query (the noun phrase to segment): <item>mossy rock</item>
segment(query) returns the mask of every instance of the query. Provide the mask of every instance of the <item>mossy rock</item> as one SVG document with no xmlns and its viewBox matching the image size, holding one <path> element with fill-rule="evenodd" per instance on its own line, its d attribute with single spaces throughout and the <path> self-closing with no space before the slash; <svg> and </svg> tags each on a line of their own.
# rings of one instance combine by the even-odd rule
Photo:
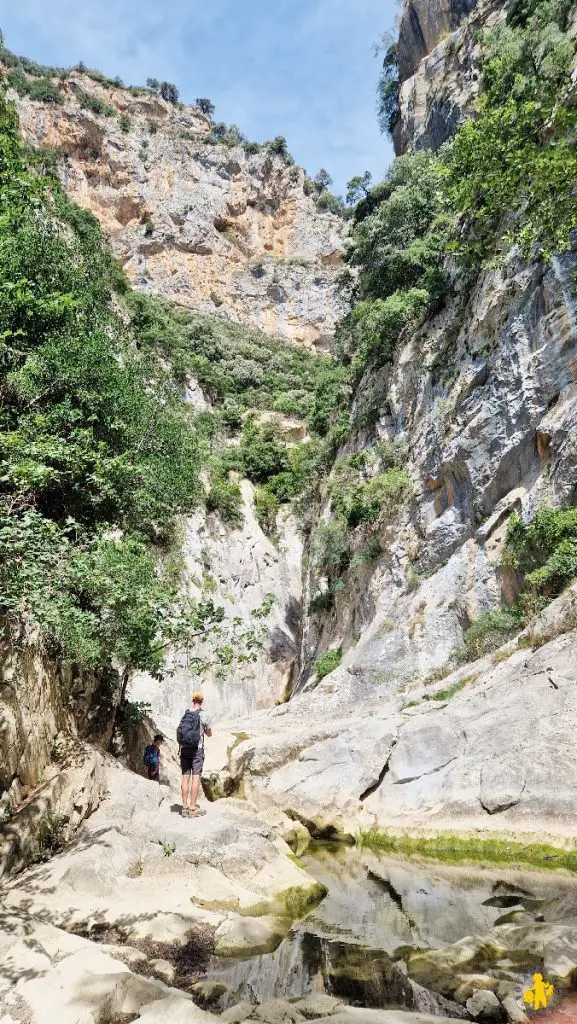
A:
<svg viewBox="0 0 577 1024">
<path fill-rule="evenodd" d="M 293 921 L 303 917 L 313 908 L 318 905 L 327 894 L 328 890 L 326 886 L 319 882 L 315 882 L 310 885 L 288 887 L 276 896 L 276 906 L 278 915 Z"/>
</svg>

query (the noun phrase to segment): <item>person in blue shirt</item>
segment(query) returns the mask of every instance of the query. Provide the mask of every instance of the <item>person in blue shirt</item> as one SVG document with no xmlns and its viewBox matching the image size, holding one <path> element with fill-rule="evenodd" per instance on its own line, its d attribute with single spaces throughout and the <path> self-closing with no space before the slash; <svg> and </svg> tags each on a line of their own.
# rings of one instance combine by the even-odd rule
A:
<svg viewBox="0 0 577 1024">
<path fill-rule="evenodd" d="M 144 754 L 144 763 L 147 768 L 148 774 L 148 778 L 156 782 L 160 782 L 160 747 L 164 739 L 163 734 L 156 734 L 153 739 L 153 743 L 148 745 L 145 749 Z"/>
</svg>

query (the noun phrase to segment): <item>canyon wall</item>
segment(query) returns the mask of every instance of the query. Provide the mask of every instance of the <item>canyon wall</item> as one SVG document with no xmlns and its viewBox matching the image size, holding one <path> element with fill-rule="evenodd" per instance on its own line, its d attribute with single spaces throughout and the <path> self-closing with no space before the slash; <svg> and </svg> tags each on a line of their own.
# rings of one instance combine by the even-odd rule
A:
<svg viewBox="0 0 577 1024">
<path fill-rule="evenodd" d="M 503 0 L 440 0 L 431 4 L 425 0 L 413 0 L 404 4 L 399 27 L 398 58 L 400 89 L 400 118 L 394 133 L 395 150 L 398 156 L 409 148 L 436 150 L 453 135 L 478 92 L 479 78 L 478 64 L 480 31 L 492 27 L 504 16 L 507 5 Z"/>
<path fill-rule="evenodd" d="M 334 287 L 343 245 L 343 222 L 332 213 L 320 211 L 303 189 L 304 171 L 267 149 L 248 154 L 243 147 L 208 143 L 211 124 L 196 107 L 176 106 L 145 90 L 136 95 L 125 89 L 102 85 L 77 70 L 57 81 L 63 104 L 41 103 L 9 91 L 17 105 L 23 136 L 32 143 L 56 151 L 59 173 L 70 197 L 98 218 L 134 286 L 202 312 L 224 316 L 303 346 L 327 349 L 343 307 Z M 79 105 L 84 93 L 112 108 L 115 116 L 104 116 Z"/>
<path fill-rule="evenodd" d="M 514 510 L 528 521 L 539 506 L 574 501 L 577 475 L 575 428 L 577 409 L 577 305 L 574 286 L 577 251 L 546 263 L 526 262 L 513 250 L 500 267 L 482 270 L 474 283 L 456 274 L 444 309 L 401 337 L 392 366 L 366 371 L 352 398 L 352 412 L 358 423 L 377 406 L 374 425 L 354 429 L 338 456 L 374 452 L 383 440 L 397 443 L 412 482 L 412 499 L 405 511 L 376 536 L 383 553 L 368 560 L 361 557 L 368 535 L 363 523 L 353 530 L 352 559 L 335 590 L 332 605 L 305 617 L 298 693 L 287 706 L 255 716 L 229 760 L 229 788 L 239 787 L 261 805 L 272 803 L 322 835 L 376 828 L 466 829 L 577 835 L 571 816 L 573 779 L 569 766 L 570 737 L 577 724 L 571 656 L 577 622 L 573 590 L 555 601 L 535 626 L 494 654 L 457 668 L 449 656 L 461 645 L 464 631 L 483 612 L 518 600 L 519 578 L 501 563 L 508 519 Z M 399 51 L 402 116 L 397 148 L 435 148 L 451 135 L 477 92 L 474 34 L 504 16 L 504 3 L 450 4 L 404 3 Z M 315 658 L 327 650 L 342 651 L 342 664 L 320 681 L 314 671 Z M 305 581 L 306 594 L 322 593 L 326 583 L 309 564 Z M 329 497 L 318 521 L 327 521 Z M 450 94 L 448 107 L 438 98 Z"/>
</svg>

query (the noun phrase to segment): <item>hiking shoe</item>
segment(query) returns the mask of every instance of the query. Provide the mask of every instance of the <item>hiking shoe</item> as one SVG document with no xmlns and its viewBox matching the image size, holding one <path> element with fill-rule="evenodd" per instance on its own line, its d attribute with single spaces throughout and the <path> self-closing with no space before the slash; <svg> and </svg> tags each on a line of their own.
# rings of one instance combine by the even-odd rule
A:
<svg viewBox="0 0 577 1024">
<path fill-rule="evenodd" d="M 198 807 L 193 810 L 189 812 L 189 816 L 194 818 L 197 817 L 203 816 L 207 813 L 205 809 Z"/>
<path fill-rule="evenodd" d="M 190 809 L 185 807 L 182 807 L 181 811 L 181 815 L 184 819 L 185 818 L 191 817 L 192 813 Z"/>
</svg>

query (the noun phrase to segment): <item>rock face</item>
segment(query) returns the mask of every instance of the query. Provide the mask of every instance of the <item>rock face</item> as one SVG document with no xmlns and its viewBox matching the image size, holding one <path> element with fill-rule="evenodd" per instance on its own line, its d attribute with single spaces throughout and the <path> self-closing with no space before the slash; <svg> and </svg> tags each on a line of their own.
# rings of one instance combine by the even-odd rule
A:
<svg viewBox="0 0 577 1024">
<path fill-rule="evenodd" d="M 410 148 L 435 150 L 453 134 L 477 92 L 479 75 L 476 66 L 479 52 L 476 38 L 480 29 L 492 27 L 505 14 L 507 3 L 503 0 L 406 0 L 401 17 L 398 47 L 401 116 L 394 135 L 395 153 L 400 154 Z"/>
<path fill-rule="evenodd" d="M 321 212 L 303 192 L 304 172 L 268 151 L 247 155 L 244 148 L 206 143 L 211 124 L 195 107 L 176 107 L 146 91 L 134 97 L 128 90 L 103 86 L 77 71 L 58 82 L 64 102 L 61 106 L 16 97 L 23 135 L 34 144 L 55 150 L 61 176 L 69 196 L 98 217 L 135 288 L 155 293 L 202 312 L 226 316 L 300 345 L 327 348 L 342 308 L 335 289 L 335 276 L 342 256 L 343 222 L 329 212 Z M 78 105 L 82 91 L 113 107 L 116 116 L 102 116 Z M 126 131 L 121 130 L 118 115 L 128 118 Z"/>
<path fill-rule="evenodd" d="M 243 497 L 243 526 L 237 530 L 222 526 L 214 517 L 199 513 L 187 523 L 184 553 L 191 594 L 205 600 L 209 597 L 224 608 L 229 616 L 241 617 L 248 627 L 255 624 L 252 614 L 271 594 L 274 600 L 266 622 L 270 635 L 256 661 L 239 667 L 220 678 L 214 674 L 202 682 L 207 708 L 219 721 L 221 729 L 226 721 L 236 720 L 242 726 L 242 717 L 260 707 L 268 707 L 290 696 L 297 672 L 302 593 L 302 540 L 293 517 L 281 511 L 278 518 L 278 539 L 274 545 L 263 533 L 255 518 L 253 507 L 253 487 L 247 480 L 241 486 Z M 176 653 L 170 673 L 161 684 L 147 676 L 137 676 L 131 683 L 131 699 L 151 702 L 159 725 L 173 733 L 195 687 L 195 677 L 185 658 Z"/>
<path fill-rule="evenodd" d="M 520 649 L 496 664 L 488 657 L 460 670 L 438 683 L 399 693 L 397 678 L 377 684 L 355 664 L 339 669 L 313 690 L 295 696 L 287 706 L 256 716 L 246 727 L 249 736 L 231 752 L 228 771 L 253 801 L 262 806 L 273 805 L 304 822 L 315 834 L 356 833 L 360 828 L 412 828 L 531 832 L 539 821 L 539 834 L 577 836 L 572 814 L 573 780 L 567 770 L 577 715 L 577 706 L 572 694 L 572 653 L 576 634 L 572 630 L 534 651 Z M 450 698 L 436 698 L 436 692 L 450 692 L 455 685 L 462 686 Z M 555 611 L 561 623 L 564 597 Z"/>
</svg>

